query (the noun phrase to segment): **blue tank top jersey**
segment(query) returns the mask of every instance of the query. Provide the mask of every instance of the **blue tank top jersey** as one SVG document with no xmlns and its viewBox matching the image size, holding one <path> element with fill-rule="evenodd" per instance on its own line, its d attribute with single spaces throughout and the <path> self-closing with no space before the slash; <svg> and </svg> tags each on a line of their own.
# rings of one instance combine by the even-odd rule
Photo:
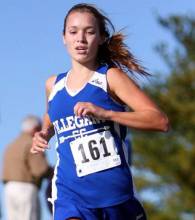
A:
<svg viewBox="0 0 195 220">
<path fill-rule="evenodd" d="M 95 118 L 91 116 L 83 117 L 77 117 L 74 113 L 74 107 L 77 102 L 90 102 L 105 109 L 116 111 L 125 111 L 125 107 L 112 99 L 107 91 L 107 79 L 106 74 L 108 69 L 108 65 L 102 65 L 95 71 L 89 81 L 78 91 L 74 93 L 67 88 L 66 84 L 66 80 L 69 73 L 58 74 L 55 84 L 49 97 L 48 106 L 48 112 L 50 119 L 54 126 L 58 144 L 57 149 L 57 155 L 58 159 L 55 169 L 52 188 L 52 200 L 55 202 L 72 201 L 89 208 L 97 208 L 110 206 L 119 204 L 133 197 L 133 188 L 132 179 L 129 167 L 126 161 L 123 148 L 125 148 L 126 127 L 112 121 Z"/>
</svg>

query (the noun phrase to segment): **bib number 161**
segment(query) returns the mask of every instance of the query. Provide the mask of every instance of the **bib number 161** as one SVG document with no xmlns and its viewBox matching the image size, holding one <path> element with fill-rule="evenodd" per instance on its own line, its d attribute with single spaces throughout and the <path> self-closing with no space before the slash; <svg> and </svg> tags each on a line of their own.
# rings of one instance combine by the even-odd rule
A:
<svg viewBox="0 0 195 220">
<path fill-rule="evenodd" d="M 88 147 L 90 154 L 91 158 L 94 160 L 98 160 L 100 157 L 100 151 L 98 147 L 97 148 L 97 144 L 96 140 L 90 140 L 88 143 Z M 108 149 L 106 145 L 106 141 L 105 141 L 104 137 L 102 137 L 99 142 L 100 146 L 101 144 L 103 148 L 102 156 L 105 157 L 107 157 L 111 155 L 110 151 L 109 153 L 108 150 Z M 80 144 L 78 148 L 78 149 L 81 153 L 83 160 L 80 162 L 84 163 L 88 162 L 91 160 L 87 158 L 85 150 L 83 144 Z"/>
<path fill-rule="evenodd" d="M 76 141 L 71 142 L 71 149 L 76 166 L 76 168 L 78 176 L 82 176 L 99 171 L 107 169 L 112 167 L 117 166 L 121 163 L 120 158 L 120 157 L 117 153 L 116 147 L 115 144 L 114 139 L 108 130 L 103 132 L 83 137 L 75 140 Z"/>
</svg>

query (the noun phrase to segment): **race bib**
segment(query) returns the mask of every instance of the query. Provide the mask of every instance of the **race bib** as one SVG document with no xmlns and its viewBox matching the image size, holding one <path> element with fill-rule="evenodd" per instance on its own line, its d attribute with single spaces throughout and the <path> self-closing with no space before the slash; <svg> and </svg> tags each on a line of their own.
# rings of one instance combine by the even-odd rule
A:
<svg viewBox="0 0 195 220">
<path fill-rule="evenodd" d="M 101 171 L 114 167 L 118 166 L 121 164 L 121 160 L 119 155 L 118 154 L 114 139 L 111 134 L 110 131 L 104 131 L 102 132 L 80 138 L 79 138 L 71 142 L 70 145 L 72 153 L 76 166 L 76 170 L 78 177 L 80 177 L 100 171 Z"/>
</svg>

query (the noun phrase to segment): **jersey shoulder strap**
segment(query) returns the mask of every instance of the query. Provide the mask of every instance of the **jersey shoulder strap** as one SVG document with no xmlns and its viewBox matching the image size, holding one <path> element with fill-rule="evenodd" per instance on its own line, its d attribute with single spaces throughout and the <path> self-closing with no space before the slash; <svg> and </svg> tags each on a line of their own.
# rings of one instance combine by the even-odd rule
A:
<svg viewBox="0 0 195 220">
<path fill-rule="evenodd" d="M 55 84 L 61 80 L 62 78 L 66 77 L 67 73 L 66 71 L 65 73 L 61 73 L 57 75 L 55 82 Z"/>
<path fill-rule="evenodd" d="M 50 94 L 48 100 L 49 102 L 52 101 L 56 94 L 63 89 L 65 85 L 64 84 L 64 80 L 62 80 L 66 77 L 67 73 L 66 71 L 65 73 L 61 73 L 57 75 L 56 79 Z"/>
<path fill-rule="evenodd" d="M 109 68 L 110 68 L 108 64 L 102 64 L 97 68 L 96 72 L 103 74 L 106 74 Z"/>
</svg>

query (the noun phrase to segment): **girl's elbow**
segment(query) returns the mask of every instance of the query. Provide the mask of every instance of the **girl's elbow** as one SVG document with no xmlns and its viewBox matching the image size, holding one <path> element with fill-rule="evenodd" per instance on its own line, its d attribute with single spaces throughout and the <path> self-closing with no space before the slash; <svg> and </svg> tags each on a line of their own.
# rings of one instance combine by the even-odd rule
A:
<svg viewBox="0 0 195 220">
<path fill-rule="evenodd" d="M 160 120 L 160 131 L 164 132 L 168 132 L 170 127 L 170 125 L 168 117 L 166 115 L 162 115 L 161 119 Z"/>
</svg>

